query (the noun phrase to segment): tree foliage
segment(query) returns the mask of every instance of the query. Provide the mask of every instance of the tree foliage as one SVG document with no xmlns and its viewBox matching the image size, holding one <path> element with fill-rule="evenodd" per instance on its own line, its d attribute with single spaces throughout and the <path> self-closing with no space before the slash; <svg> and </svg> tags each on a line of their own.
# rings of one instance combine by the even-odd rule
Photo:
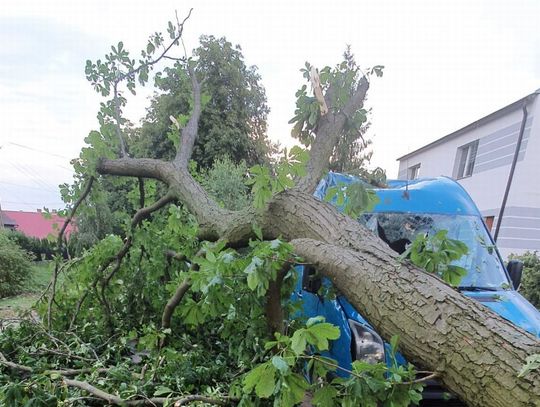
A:
<svg viewBox="0 0 540 407">
<path fill-rule="evenodd" d="M 372 152 L 365 152 L 372 141 L 363 137 L 369 127 L 368 111 L 364 109 L 359 109 L 346 117 L 346 122 L 330 157 L 329 169 L 339 172 L 357 173 L 363 169 L 371 157 Z M 318 74 L 322 92 L 327 94 L 328 103 L 336 113 L 342 109 L 358 87 L 360 81 L 370 75 L 383 76 L 383 66 L 375 66 L 365 74 L 357 64 L 348 45 L 343 56 L 343 61 L 334 68 L 324 67 Z M 294 126 L 290 134 L 308 148 L 313 143 L 316 133 L 321 113 L 319 103 L 316 97 L 308 95 L 308 85 L 303 85 L 296 93 L 297 98 L 295 116 L 288 122 Z M 314 67 L 306 62 L 305 67 L 301 71 L 307 80 L 311 80 L 314 72 Z M 327 92 L 331 86 L 332 92 Z"/>
<path fill-rule="evenodd" d="M 234 46 L 223 37 L 200 36 L 200 46 L 193 51 L 193 59 L 197 61 L 197 70 L 204 79 L 204 94 L 208 98 L 204 104 L 199 125 L 199 135 L 193 151 L 192 158 L 200 167 L 208 169 L 218 159 L 226 156 L 235 163 L 245 162 L 249 165 L 259 164 L 269 162 L 271 154 L 275 152 L 275 148 L 267 138 L 267 116 L 269 112 L 265 91 L 256 67 L 246 65 L 239 45 Z M 140 129 L 135 130 L 136 135 L 133 148 L 138 156 L 170 159 L 175 151 L 173 143 L 167 136 L 171 123 L 170 116 L 176 118 L 180 124 L 187 122 L 193 104 L 190 79 L 186 69 L 186 61 L 178 61 L 174 66 L 165 68 L 163 73 L 156 76 L 155 83 L 159 91 L 152 100 L 145 119 Z"/>
<path fill-rule="evenodd" d="M 247 184 L 246 186 L 248 169 L 244 161 L 236 165 L 227 157 L 221 159 L 217 159 L 209 170 L 202 169 L 198 176 L 201 184 L 211 196 L 228 209 L 237 210 L 244 208 L 250 204 L 250 192 Z"/>
</svg>

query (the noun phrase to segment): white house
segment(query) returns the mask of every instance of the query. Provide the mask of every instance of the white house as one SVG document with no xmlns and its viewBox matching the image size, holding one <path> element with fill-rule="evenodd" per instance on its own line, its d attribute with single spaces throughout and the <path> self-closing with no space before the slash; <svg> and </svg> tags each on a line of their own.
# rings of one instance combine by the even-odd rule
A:
<svg viewBox="0 0 540 407">
<path fill-rule="evenodd" d="M 399 158 L 399 179 L 410 179 L 443 175 L 453 177 L 468 191 L 480 210 L 489 229 L 496 240 L 502 255 L 506 257 L 509 253 L 521 253 L 527 250 L 540 251 L 540 105 L 539 90 L 460 129 Z"/>
</svg>

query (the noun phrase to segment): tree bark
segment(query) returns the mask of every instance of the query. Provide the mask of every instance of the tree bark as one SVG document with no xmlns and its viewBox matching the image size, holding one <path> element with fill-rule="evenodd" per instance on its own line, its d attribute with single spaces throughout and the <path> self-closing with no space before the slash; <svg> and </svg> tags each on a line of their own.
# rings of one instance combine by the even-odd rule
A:
<svg viewBox="0 0 540 407">
<path fill-rule="evenodd" d="M 281 289 L 284 278 L 291 267 L 290 264 L 285 264 L 278 272 L 275 280 L 270 280 L 268 289 L 266 295 L 265 313 L 266 315 L 268 330 L 271 337 L 277 332 L 283 334 L 284 328 L 284 313 L 281 301 Z"/>
<path fill-rule="evenodd" d="M 457 394 L 471 406 L 540 406 L 540 375 L 536 372 L 520 378 L 518 374 L 527 356 L 540 352 L 540 343 L 538 339 L 513 325 L 479 303 L 464 296 L 447 285 L 435 276 L 418 269 L 408 263 L 399 263 L 395 257 L 366 250 L 355 251 L 338 246 L 308 239 L 300 239 L 292 241 L 297 253 L 316 265 L 369 321 L 384 338 L 399 335 L 401 348 L 409 361 L 422 365 L 439 374 L 443 384 Z"/>
</svg>

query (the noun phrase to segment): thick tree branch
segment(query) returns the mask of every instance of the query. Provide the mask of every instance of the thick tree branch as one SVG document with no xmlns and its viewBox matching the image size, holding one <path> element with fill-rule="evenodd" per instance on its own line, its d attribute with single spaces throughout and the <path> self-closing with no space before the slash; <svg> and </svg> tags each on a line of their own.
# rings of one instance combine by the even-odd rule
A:
<svg viewBox="0 0 540 407">
<path fill-rule="evenodd" d="M 171 298 L 170 298 L 165 307 L 162 316 L 162 321 L 161 325 L 163 329 L 170 328 L 172 315 L 174 311 L 183 298 L 184 296 L 191 286 L 191 281 L 188 279 L 186 279 L 178 286 L 175 292 Z"/>
<path fill-rule="evenodd" d="M 299 180 L 296 188 L 307 193 L 312 193 L 323 176 L 328 167 L 329 160 L 339 139 L 343 133 L 343 129 L 347 121 L 347 118 L 352 116 L 355 112 L 363 107 L 363 102 L 369 87 L 369 83 L 366 77 L 362 77 L 359 82 L 357 88 L 346 105 L 339 114 L 333 113 L 329 113 L 321 117 L 316 136 L 310 150 L 310 158 L 307 165 L 307 175 Z M 330 88 L 327 93 L 333 92 L 332 88 Z"/>
<path fill-rule="evenodd" d="M 375 330 L 387 340 L 397 333 L 401 337 L 401 350 L 410 362 L 419 363 L 440 376 L 444 385 L 474 406 L 502 407 L 507 406 L 529 406 L 532 397 L 540 401 L 540 372 L 532 372 L 525 377 L 519 378 L 517 373 L 525 363 L 526 356 L 540 352 L 540 341 L 470 298 L 465 297 L 438 278 L 406 263 L 399 263 L 395 255 L 376 254 L 366 250 L 352 250 L 310 239 L 292 240 L 296 253 L 312 263 L 325 275 L 330 278 L 343 295 L 366 317 Z"/>
<path fill-rule="evenodd" d="M 75 376 L 81 374 L 91 373 L 95 372 L 100 373 L 106 373 L 111 369 L 105 368 L 83 368 L 79 369 L 45 369 L 39 373 L 46 374 L 58 374 L 64 376 Z M 38 373 L 36 370 L 29 366 L 24 365 L 9 361 L 5 357 L 1 352 L 0 355 L 0 365 L 3 365 L 13 370 L 14 370 L 26 373 Z"/>
<path fill-rule="evenodd" d="M 160 180 L 169 186 L 170 193 L 174 195 L 177 200 L 183 203 L 186 207 L 195 217 L 199 224 L 199 239 L 214 241 L 226 236 L 231 246 L 237 246 L 243 244 L 253 235 L 252 228 L 253 223 L 260 223 L 261 214 L 254 209 L 250 208 L 235 212 L 221 208 L 189 173 L 187 168 L 177 167 L 169 162 L 153 159 L 136 159 L 127 157 L 119 159 L 101 159 L 97 165 L 97 171 L 101 174 L 151 178 Z"/>
<path fill-rule="evenodd" d="M 34 371 L 31 367 L 15 363 L 7 360 L 4 355 L 0 352 L 0 364 L 9 368 L 15 370 L 27 373 L 33 373 Z"/>
<path fill-rule="evenodd" d="M 145 193 L 144 178 L 142 177 L 138 177 L 139 197 L 139 207 L 142 208 L 145 206 L 145 202 L 146 198 Z"/>
<path fill-rule="evenodd" d="M 192 153 L 194 144 L 198 134 L 198 125 L 201 112 L 201 84 L 198 82 L 195 71 L 188 65 L 188 69 L 191 80 L 194 100 L 193 110 L 190 119 L 182 131 L 179 149 L 178 150 L 174 161 L 175 165 L 186 169 Z"/>
<path fill-rule="evenodd" d="M 151 205 L 147 207 L 144 207 L 138 210 L 133 217 L 131 223 L 131 232 L 133 232 L 136 227 L 145 219 L 149 217 L 152 213 L 162 208 L 175 200 L 175 195 L 169 192 L 162 197 Z"/>
<path fill-rule="evenodd" d="M 118 159 L 102 159 L 98 161 L 96 169 L 101 175 L 111 175 L 148 178 L 156 179 L 166 183 L 170 176 L 169 174 L 174 170 L 172 164 L 162 160 L 146 158 L 136 158 L 125 157 Z"/>
</svg>

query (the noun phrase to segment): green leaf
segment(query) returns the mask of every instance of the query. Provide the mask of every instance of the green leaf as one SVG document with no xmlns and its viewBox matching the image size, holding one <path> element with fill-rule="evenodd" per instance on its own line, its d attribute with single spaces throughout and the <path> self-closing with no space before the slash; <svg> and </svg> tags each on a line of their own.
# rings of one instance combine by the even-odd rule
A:
<svg viewBox="0 0 540 407">
<path fill-rule="evenodd" d="M 306 330 L 304 329 L 297 329 L 299 330 L 295 331 L 291 339 L 291 348 L 296 355 L 300 355 L 304 352 L 307 345 L 307 337 Z"/>
<path fill-rule="evenodd" d="M 244 380 L 244 391 L 249 394 L 254 388 L 257 396 L 261 398 L 268 398 L 273 394 L 275 386 L 275 376 L 276 370 L 274 366 L 268 362 L 258 366 L 247 374 Z"/>
<path fill-rule="evenodd" d="M 399 337 L 398 335 L 394 335 L 391 337 L 390 344 L 393 351 L 394 353 L 398 348 Z"/>
<path fill-rule="evenodd" d="M 280 356 L 276 356 L 278 355 L 272 357 L 271 361 L 274 366 L 280 373 L 284 375 L 288 373 L 289 371 L 289 367 L 286 361 Z"/>
<path fill-rule="evenodd" d="M 281 399 L 285 401 L 279 405 L 281 406 L 294 406 L 303 401 L 305 395 L 305 391 L 309 388 L 309 384 L 304 377 L 296 373 L 294 373 L 284 377 L 283 381 L 283 385 L 281 391 L 286 396 Z"/>
<path fill-rule="evenodd" d="M 264 264 L 263 260 L 256 256 L 254 256 L 251 261 L 250 264 L 246 267 L 244 271 L 247 275 L 247 282 L 248 286 L 252 291 L 256 290 L 261 282 L 261 280 L 259 277 L 258 268 Z"/>
<path fill-rule="evenodd" d="M 162 396 L 170 394 L 174 392 L 173 390 L 165 386 L 158 386 L 154 392 L 154 396 Z"/>
<path fill-rule="evenodd" d="M 250 393 L 259 381 L 262 374 L 265 368 L 265 364 L 261 364 L 253 369 L 249 372 L 247 374 L 244 378 L 243 382 L 244 386 L 244 388 L 243 388 L 246 393 Z"/>
<path fill-rule="evenodd" d="M 526 375 L 532 371 L 540 369 L 540 354 L 535 354 L 528 356 L 526 359 L 526 363 L 519 372 L 518 377 L 522 377 Z"/>
<path fill-rule="evenodd" d="M 247 284 L 250 290 L 255 291 L 257 288 L 260 282 L 260 281 L 256 272 L 248 274 L 247 279 Z"/>
<path fill-rule="evenodd" d="M 214 263 L 216 263 L 216 258 L 213 252 L 209 250 L 207 250 L 206 254 L 206 258 L 209 262 Z"/>
<path fill-rule="evenodd" d="M 318 323 L 325 322 L 325 317 L 320 315 L 318 316 L 312 317 L 307 320 L 306 325 L 308 328 Z"/>
<path fill-rule="evenodd" d="M 313 405 L 323 407 L 330 407 L 335 405 L 335 399 L 338 393 L 336 389 L 332 386 L 326 385 L 326 386 L 316 390 L 311 401 Z"/>
<path fill-rule="evenodd" d="M 315 339 L 315 343 L 311 343 L 314 345 L 321 351 L 329 349 L 329 344 L 328 340 L 334 340 L 339 338 L 340 334 L 339 328 L 329 323 L 318 323 L 308 328 L 307 330 L 313 337 Z"/>
</svg>

